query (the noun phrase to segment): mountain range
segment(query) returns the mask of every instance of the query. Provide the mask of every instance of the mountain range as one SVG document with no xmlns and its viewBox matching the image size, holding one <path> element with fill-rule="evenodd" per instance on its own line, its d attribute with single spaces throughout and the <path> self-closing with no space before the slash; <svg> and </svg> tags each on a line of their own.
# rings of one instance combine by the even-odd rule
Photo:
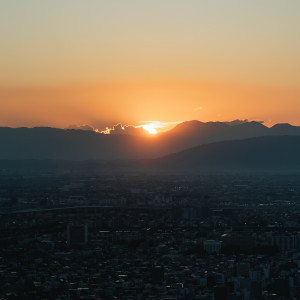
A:
<svg viewBox="0 0 300 300">
<path fill-rule="evenodd" d="M 278 124 L 269 128 L 258 122 L 246 122 L 239 124 L 216 122 L 187 121 L 178 125 L 171 130 L 154 136 L 139 136 L 123 134 L 102 134 L 92 131 L 43 127 L 27 128 L 18 128 L 0 127 L 0 160 L 70 160 L 74 161 L 95 160 L 99 161 L 120 160 L 133 160 L 138 161 L 140 165 L 167 168 L 193 168 L 212 169 L 245 168 L 254 167 L 275 168 L 300 169 L 299 157 L 300 149 L 300 127 L 287 124 Z"/>
<path fill-rule="evenodd" d="M 0 160 L 15 160 L 34 159 L 45 160 L 49 159 L 58 160 L 122 160 L 145 159 L 157 158 L 202 145 L 225 141 L 241 140 L 258 137 L 277 136 L 300 136 L 300 127 L 287 124 L 277 124 L 270 128 L 265 126 L 259 122 L 247 122 L 235 125 L 221 122 L 209 122 L 205 123 L 198 121 L 188 121 L 179 124 L 171 130 L 154 136 L 139 136 L 123 134 L 102 134 L 91 131 L 68 129 L 61 129 L 45 127 L 25 128 L 18 128 L 0 127 L 0 139 L 1 143 L 0 152 Z"/>
<path fill-rule="evenodd" d="M 240 171 L 300 171 L 300 136 L 265 136 L 240 140 L 217 142 L 209 144 L 203 145 L 159 158 L 150 160 L 144 160 L 139 163 L 144 168 L 167 170 L 182 170 L 205 171 L 209 170 Z"/>
</svg>

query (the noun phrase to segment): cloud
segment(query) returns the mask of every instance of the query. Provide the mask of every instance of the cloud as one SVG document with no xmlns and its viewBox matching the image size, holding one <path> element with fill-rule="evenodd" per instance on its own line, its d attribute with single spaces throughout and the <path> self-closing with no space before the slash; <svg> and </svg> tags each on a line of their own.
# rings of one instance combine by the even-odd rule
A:
<svg viewBox="0 0 300 300">
<path fill-rule="evenodd" d="M 237 119 L 237 120 L 230 121 L 226 121 L 222 122 L 225 123 L 231 126 L 239 125 L 241 124 L 248 123 L 249 121 L 248 119 L 242 120 Z M 263 121 L 254 121 L 262 124 L 265 122 Z"/>
<path fill-rule="evenodd" d="M 99 133 L 108 134 L 121 134 L 138 135 L 145 134 L 145 133 L 144 129 L 131 125 L 124 125 L 120 123 L 117 124 L 112 127 L 113 128 L 106 127 L 106 129 L 102 131 L 99 131 Z"/>
<path fill-rule="evenodd" d="M 142 125 L 135 126 L 137 127 L 135 128 L 141 127 L 146 124 L 152 124 L 153 126 L 153 128 L 163 128 L 168 127 L 174 125 L 176 125 L 183 122 L 183 121 L 164 122 L 158 121 L 142 121 L 140 122 L 144 124 Z"/>
<path fill-rule="evenodd" d="M 83 131 L 94 131 L 98 132 L 99 131 L 95 128 L 87 124 L 82 125 L 78 125 L 74 124 L 69 126 L 65 129 L 85 130 Z"/>
<path fill-rule="evenodd" d="M 203 108 L 204 107 L 201 106 L 193 108 L 194 111 L 199 111 L 203 109 Z"/>
<path fill-rule="evenodd" d="M 139 122 L 143 124 L 139 125 L 124 125 L 120 123 L 117 124 L 110 128 L 106 126 L 106 129 L 101 131 L 96 131 L 103 134 L 120 134 L 139 135 L 145 135 L 146 131 L 143 128 L 144 125 L 151 124 L 153 129 L 160 129 L 164 128 L 181 123 L 182 123 L 182 121 L 170 122 L 150 121 L 143 121 Z"/>
</svg>

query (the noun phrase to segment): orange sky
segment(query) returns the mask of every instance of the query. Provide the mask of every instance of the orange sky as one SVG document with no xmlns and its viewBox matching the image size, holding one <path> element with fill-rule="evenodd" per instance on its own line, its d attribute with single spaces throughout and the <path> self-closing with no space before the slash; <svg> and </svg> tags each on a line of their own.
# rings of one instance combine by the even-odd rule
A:
<svg viewBox="0 0 300 300">
<path fill-rule="evenodd" d="M 236 119 L 264 120 L 268 126 L 279 122 L 288 122 L 299 125 L 300 97 L 300 90 L 287 88 L 244 85 L 233 83 L 209 83 L 194 81 L 179 81 L 165 82 L 129 82 L 102 84 L 95 86 L 60 88 L 40 88 L 0 89 L 0 98 L 6 100 L 2 102 L 0 126 L 46 126 L 67 127 L 72 124 L 89 124 L 100 129 L 119 123 L 138 125 L 143 121 L 158 120 L 163 122 L 192 120 L 197 119 L 205 122 L 214 120 L 225 121 Z"/>
<path fill-rule="evenodd" d="M 67 127 L 72 124 L 88 124 L 100 129 L 119 123 L 139 125 L 144 121 L 155 120 L 163 122 L 173 122 L 197 119 L 203 121 L 227 121 L 235 119 L 264 120 L 267 125 L 285 121 L 300 126 L 300 23 L 300 2 L 291 0 L 255 0 L 251 1 L 229 0 L 214 0 L 210 1 L 188 0 L 119 1 L 89 0 L 39 1 L 29 0 L 24 2 L 10 1 L 0 1 L 0 37 L 1 41 L 0 56 L 0 126 L 44 126 Z"/>
</svg>

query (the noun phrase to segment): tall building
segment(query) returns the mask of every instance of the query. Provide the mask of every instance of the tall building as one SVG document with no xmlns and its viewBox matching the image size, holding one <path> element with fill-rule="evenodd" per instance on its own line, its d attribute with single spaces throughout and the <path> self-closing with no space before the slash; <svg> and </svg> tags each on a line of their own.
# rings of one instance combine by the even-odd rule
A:
<svg viewBox="0 0 300 300">
<path fill-rule="evenodd" d="M 299 249 L 300 243 L 300 239 L 299 235 L 295 234 L 274 234 L 272 237 L 271 243 L 273 246 L 277 246 L 281 251 L 295 250 Z"/>
</svg>

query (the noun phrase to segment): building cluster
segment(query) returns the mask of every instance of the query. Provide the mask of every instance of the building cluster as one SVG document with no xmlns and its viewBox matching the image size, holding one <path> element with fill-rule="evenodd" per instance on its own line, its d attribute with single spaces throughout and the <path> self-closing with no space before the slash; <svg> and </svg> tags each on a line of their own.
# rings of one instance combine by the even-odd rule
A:
<svg viewBox="0 0 300 300">
<path fill-rule="evenodd" d="M 0 299 L 167 299 L 251 300 L 258 299 L 300 299 L 300 194 L 294 176 L 279 177 L 243 175 L 217 175 L 193 177 L 164 175 L 160 178 L 130 174 L 126 177 L 93 177 L 76 186 L 70 182 L 82 179 L 59 175 L 53 182 L 53 190 L 63 183 L 65 196 L 76 193 L 79 198 L 72 203 L 64 198 L 37 205 L 38 201 L 24 201 L 30 190 L 36 195 L 36 183 L 31 187 L 26 179 L 17 184 L 17 201 L 6 204 L 16 198 L 5 198 L 0 211 Z M 52 187 L 44 187 L 42 175 L 38 193 L 49 199 L 56 199 L 51 193 Z M 105 189 L 108 197 L 111 191 L 112 203 L 103 202 L 100 186 Z M 11 193 L 2 185 L 0 194 Z M 90 201 L 82 202 L 89 193 L 93 194 Z M 24 196 L 20 193 L 24 186 Z"/>
</svg>

